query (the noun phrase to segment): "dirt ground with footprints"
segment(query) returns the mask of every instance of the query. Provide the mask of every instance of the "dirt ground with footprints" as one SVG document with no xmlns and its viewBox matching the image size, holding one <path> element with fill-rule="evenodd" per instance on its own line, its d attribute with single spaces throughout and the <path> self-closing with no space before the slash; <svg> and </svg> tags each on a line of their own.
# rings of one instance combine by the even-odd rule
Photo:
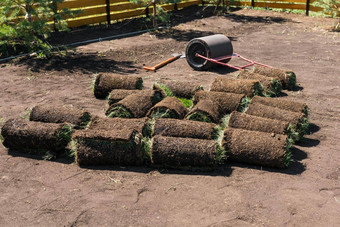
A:
<svg viewBox="0 0 340 227">
<path fill-rule="evenodd" d="M 70 105 L 104 117 L 107 101 L 96 99 L 91 90 L 91 81 L 98 72 L 112 72 L 142 76 L 146 88 L 151 87 L 154 82 L 162 80 L 175 80 L 199 83 L 207 90 L 217 76 L 228 74 L 232 71 L 225 67 L 216 67 L 207 72 L 193 71 L 184 59 L 180 59 L 154 72 L 147 72 L 142 69 L 143 65 L 152 66 L 170 57 L 172 53 L 181 53 L 192 38 L 215 34 L 224 34 L 232 40 L 234 51 L 246 57 L 275 67 L 291 69 L 296 73 L 298 88 L 294 91 L 285 90 L 281 98 L 307 103 L 310 109 L 310 134 L 301 142 L 295 145 L 292 151 L 294 162 L 286 169 L 275 169 L 229 162 L 211 172 L 196 172 L 140 167 L 109 166 L 81 168 L 69 158 L 61 157 L 52 161 L 46 161 L 36 156 L 15 151 L 9 152 L 0 144 L 0 226 L 186 226 L 294 226 L 340 226 L 340 80 L 340 34 L 328 31 L 334 22 L 330 19 L 308 17 L 301 15 L 242 9 L 223 16 L 206 15 L 195 7 L 190 16 L 178 15 L 182 23 L 176 23 L 171 31 L 152 32 L 130 37 L 104 41 L 76 47 L 75 51 L 63 56 L 46 59 L 27 58 L 0 64 L 0 126 L 10 118 L 26 117 L 28 111 L 37 104 Z M 112 27 L 73 31 L 70 35 L 60 35 L 54 43 L 67 43 L 109 36 L 126 31 Z M 232 59 L 233 65 L 243 63 Z"/>
</svg>

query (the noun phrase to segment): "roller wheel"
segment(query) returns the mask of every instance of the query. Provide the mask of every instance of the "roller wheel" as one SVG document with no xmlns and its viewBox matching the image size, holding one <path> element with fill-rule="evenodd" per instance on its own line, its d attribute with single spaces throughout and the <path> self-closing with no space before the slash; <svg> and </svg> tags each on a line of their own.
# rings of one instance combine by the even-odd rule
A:
<svg viewBox="0 0 340 227">
<path fill-rule="evenodd" d="M 186 58 L 189 65 L 195 70 L 197 70 L 201 71 L 206 70 L 211 67 L 212 63 L 206 60 L 196 56 L 196 53 L 209 58 L 211 57 L 209 49 L 207 49 L 205 45 L 199 40 L 195 39 L 192 39 L 188 44 L 186 48 Z"/>
</svg>

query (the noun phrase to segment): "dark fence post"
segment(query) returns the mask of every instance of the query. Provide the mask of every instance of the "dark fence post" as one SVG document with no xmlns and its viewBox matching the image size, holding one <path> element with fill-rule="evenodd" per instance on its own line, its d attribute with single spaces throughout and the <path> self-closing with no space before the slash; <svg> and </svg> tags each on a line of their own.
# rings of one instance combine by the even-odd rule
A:
<svg viewBox="0 0 340 227">
<path fill-rule="evenodd" d="M 111 23 L 110 12 L 110 0 L 106 0 L 106 8 L 107 18 L 107 22 L 110 26 Z"/>
<path fill-rule="evenodd" d="M 254 9 L 255 5 L 255 0 L 251 0 L 251 5 Z"/>
<path fill-rule="evenodd" d="M 149 17 L 149 7 L 147 6 L 145 10 L 145 13 L 146 17 Z"/>
<path fill-rule="evenodd" d="M 307 0 L 306 5 L 306 16 L 309 16 L 310 0 Z"/>
<path fill-rule="evenodd" d="M 203 8 L 205 3 L 204 0 L 201 1 L 202 6 Z"/>
</svg>

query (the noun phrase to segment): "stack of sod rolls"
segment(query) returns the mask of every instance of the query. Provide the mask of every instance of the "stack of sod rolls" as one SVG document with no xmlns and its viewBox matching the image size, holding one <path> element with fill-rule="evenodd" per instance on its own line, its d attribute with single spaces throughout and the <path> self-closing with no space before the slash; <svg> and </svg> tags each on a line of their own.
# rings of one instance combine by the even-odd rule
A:
<svg viewBox="0 0 340 227">
<path fill-rule="evenodd" d="M 269 77 L 274 78 L 279 78 L 282 84 L 282 87 L 285 89 L 289 89 L 291 90 L 295 88 L 296 86 L 296 76 L 294 72 L 290 70 L 281 69 L 275 68 L 266 67 L 258 65 L 255 65 L 254 68 L 253 72 L 256 73 Z"/>
<path fill-rule="evenodd" d="M 107 108 L 106 115 L 109 117 L 113 117 L 134 118 L 138 118 L 145 117 L 148 112 L 153 106 L 164 98 L 162 92 L 155 90 L 144 90 L 141 92 L 137 93 L 126 96 L 125 98 L 116 103 L 114 103 Z"/>
<path fill-rule="evenodd" d="M 308 114 L 308 108 L 306 104 L 291 101 L 282 99 L 278 99 L 261 97 L 256 97 L 252 99 L 252 100 L 246 112 L 248 114 L 256 116 L 278 120 L 285 121 L 289 123 L 292 130 L 295 131 L 295 137 L 291 138 L 295 141 L 298 141 L 302 139 L 305 134 L 307 133 L 309 125 Z"/>
<path fill-rule="evenodd" d="M 67 123 L 71 124 L 76 128 L 86 128 L 86 127 L 91 120 L 91 116 L 89 112 L 83 111 L 79 109 L 71 107 L 60 106 L 44 105 L 36 105 L 32 110 L 30 114 L 30 121 L 37 121 L 49 123 Z"/>
<path fill-rule="evenodd" d="M 77 131 L 73 134 L 72 141 L 72 147 L 76 157 L 76 161 L 80 166 L 101 165 L 124 165 L 131 166 L 140 165 L 144 163 L 145 154 L 143 154 L 144 150 L 142 148 L 142 136 L 146 127 L 147 119 L 145 118 L 137 119 L 115 118 L 108 118 L 94 117 L 87 130 Z"/>
<path fill-rule="evenodd" d="M 290 145 L 288 138 L 286 135 L 271 133 L 232 128 L 228 127 L 224 132 L 223 144 L 223 148 L 228 152 L 230 159 L 239 162 L 264 166 L 280 168 L 283 168 L 288 166 L 291 160 L 291 156 Z"/>
<path fill-rule="evenodd" d="M 263 90 L 262 86 L 258 80 L 244 79 L 229 78 L 221 77 L 217 77 L 213 83 L 210 90 L 212 91 L 225 92 L 233 93 L 242 94 L 246 95 L 248 97 L 252 97 L 258 95 L 262 95 L 263 91 Z"/>
<path fill-rule="evenodd" d="M 105 99 L 113 89 L 122 89 L 129 90 L 142 89 L 143 85 L 143 81 L 141 77 L 129 75 L 124 75 L 109 73 L 101 73 L 96 76 L 94 83 L 93 91 L 96 98 L 101 99 Z"/>
<path fill-rule="evenodd" d="M 151 159 L 153 165 L 179 169 L 204 169 L 208 168 L 210 169 L 223 162 L 226 157 L 225 152 L 215 139 L 218 135 L 218 130 L 215 124 L 209 123 L 175 119 L 156 119 L 152 129 L 152 136 Z"/>
<path fill-rule="evenodd" d="M 290 125 L 289 122 L 267 118 L 260 117 L 234 111 L 230 116 L 227 123 L 229 127 L 242 129 L 247 130 L 264 132 L 271 133 L 286 135 L 287 135 L 291 142 L 293 142 L 296 137 L 296 133 Z"/>
<path fill-rule="evenodd" d="M 188 82 L 182 81 L 165 80 L 161 80 L 160 84 L 162 84 L 166 86 L 172 93 L 174 96 L 179 97 L 190 99 L 195 95 L 195 93 L 201 90 L 203 90 L 203 86 L 199 84 L 195 83 Z"/>
<path fill-rule="evenodd" d="M 258 80 L 261 84 L 263 88 L 263 92 L 264 96 L 271 97 L 277 96 L 281 93 L 282 87 L 282 85 L 279 78 L 277 77 L 269 77 L 256 73 L 251 72 L 247 70 L 240 70 L 237 76 L 238 79 L 249 79 Z"/>
<path fill-rule="evenodd" d="M 148 112 L 147 116 L 151 118 L 170 118 L 183 119 L 187 113 L 188 111 L 186 107 L 184 105 L 178 98 L 174 97 L 166 97 L 166 98 L 158 103 L 153 107 Z"/>
<path fill-rule="evenodd" d="M 108 99 L 108 102 L 109 106 L 122 100 L 128 96 L 134 94 L 142 94 L 146 91 L 144 90 L 135 90 L 119 89 L 115 89 L 111 91 L 107 99 Z M 154 84 L 153 86 L 153 90 L 155 90 L 156 99 L 157 98 L 162 99 L 167 96 L 164 92 L 163 89 L 158 86 Z"/>
<path fill-rule="evenodd" d="M 245 99 L 248 100 L 243 94 L 239 94 L 222 92 L 200 91 L 195 94 L 193 101 L 195 105 L 191 111 L 187 114 L 186 118 L 190 120 L 219 123 L 219 122 L 226 114 L 230 114 L 233 111 L 237 110 L 244 109 L 243 104 L 246 105 L 247 102 L 244 102 Z"/>
<path fill-rule="evenodd" d="M 161 80 L 161 82 L 157 84 L 169 97 L 177 97 L 183 104 L 186 108 L 191 109 L 192 105 L 193 105 L 192 100 L 192 99 L 196 92 L 203 90 L 203 86 L 199 84 L 195 83 L 178 81 L 168 80 Z"/>
<path fill-rule="evenodd" d="M 63 123 L 58 124 L 56 123 L 47 123 L 41 122 L 29 121 L 22 119 L 11 119 L 6 121 L 2 128 L 1 133 L 4 140 L 3 145 L 9 149 L 32 153 L 42 155 L 44 155 L 50 152 L 60 153 L 64 151 L 71 138 L 72 132 L 72 128 L 69 124 Z"/>
</svg>

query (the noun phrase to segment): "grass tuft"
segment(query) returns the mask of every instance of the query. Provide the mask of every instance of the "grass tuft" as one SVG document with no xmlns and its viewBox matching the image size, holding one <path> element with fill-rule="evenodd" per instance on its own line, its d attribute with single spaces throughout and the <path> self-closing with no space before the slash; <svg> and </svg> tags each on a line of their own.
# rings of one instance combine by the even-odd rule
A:
<svg viewBox="0 0 340 227">
<path fill-rule="evenodd" d="M 228 126 L 230 117 L 230 114 L 228 114 L 224 116 L 221 120 L 220 126 L 223 131 L 227 126 Z"/>
<path fill-rule="evenodd" d="M 282 91 L 282 87 L 280 81 L 276 79 L 272 79 L 271 82 L 269 89 L 265 91 L 265 92 L 264 96 L 269 97 L 274 97 L 278 96 L 281 92 Z"/>
<path fill-rule="evenodd" d="M 154 109 L 151 115 L 151 118 L 155 119 L 160 118 L 174 118 L 178 119 L 178 115 L 173 111 L 165 108 L 157 108 L 155 111 Z"/>
<path fill-rule="evenodd" d="M 247 109 L 251 101 L 251 98 L 250 98 L 246 96 L 242 98 L 240 104 L 238 108 L 238 112 L 245 112 Z"/>
<path fill-rule="evenodd" d="M 292 154 L 291 150 L 292 144 L 289 139 L 287 139 L 286 144 L 286 149 L 285 147 L 286 152 L 284 156 L 284 167 L 288 167 L 289 165 L 292 161 Z"/>
<path fill-rule="evenodd" d="M 220 165 L 224 164 L 224 163 L 227 158 L 227 152 L 222 146 L 218 145 L 216 149 L 215 163 L 216 165 Z"/>
<path fill-rule="evenodd" d="M 138 78 L 137 84 L 136 85 L 136 89 L 141 90 L 142 90 L 143 86 L 143 79 L 142 78 Z"/>
<path fill-rule="evenodd" d="M 156 85 L 158 85 L 164 92 L 167 96 L 172 97 L 174 96 L 173 92 L 165 85 L 160 83 L 156 83 Z"/>
<path fill-rule="evenodd" d="M 63 125 L 60 131 L 58 131 L 57 135 L 57 139 L 60 144 L 63 145 L 65 144 L 66 145 L 71 141 L 72 133 L 73 133 L 72 126 L 73 125 L 68 124 L 64 124 L 66 125 Z"/>
<path fill-rule="evenodd" d="M 261 83 L 258 82 L 254 84 L 254 91 L 253 96 L 258 96 L 256 95 L 260 96 L 263 96 L 263 93 L 264 89 Z"/>
<path fill-rule="evenodd" d="M 90 114 L 91 113 L 85 112 L 81 118 L 81 122 L 79 128 L 83 129 L 87 127 L 90 122 L 92 118 Z"/>
<path fill-rule="evenodd" d="M 193 101 L 190 99 L 182 98 L 178 98 L 187 109 L 191 109 L 193 105 Z"/>
<path fill-rule="evenodd" d="M 116 117 L 126 118 L 130 118 L 134 117 L 132 115 L 125 107 L 121 106 L 116 106 L 112 108 L 108 111 L 107 117 L 113 118 Z"/>
<path fill-rule="evenodd" d="M 212 121 L 211 116 L 210 118 L 207 114 L 200 112 L 197 112 L 193 113 L 187 116 L 187 119 L 195 121 L 198 121 L 211 123 Z"/>
<path fill-rule="evenodd" d="M 155 120 L 156 119 L 152 119 L 148 121 L 147 121 L 143 129 L 142 128 L 142 133 L 144 137 L 146 137 L 151 138 L 154 130 Z"/>
<path fill-rule="evenodd" d="M 296 76 L 294 72 L 287 72 L 287 73 L 289 77 L 288 84 L 287 83 L 287 88 L 290 90 L 294 90 L 296 87 Z"/>
<path fill-rule="evenodd" d="M 141 142 L 141 148 L 142 156 L 144 164 L 149 165 L 151 165 L 152 161 L 152 139 L 147 137 L 142 137 Z"/>
</svg>

